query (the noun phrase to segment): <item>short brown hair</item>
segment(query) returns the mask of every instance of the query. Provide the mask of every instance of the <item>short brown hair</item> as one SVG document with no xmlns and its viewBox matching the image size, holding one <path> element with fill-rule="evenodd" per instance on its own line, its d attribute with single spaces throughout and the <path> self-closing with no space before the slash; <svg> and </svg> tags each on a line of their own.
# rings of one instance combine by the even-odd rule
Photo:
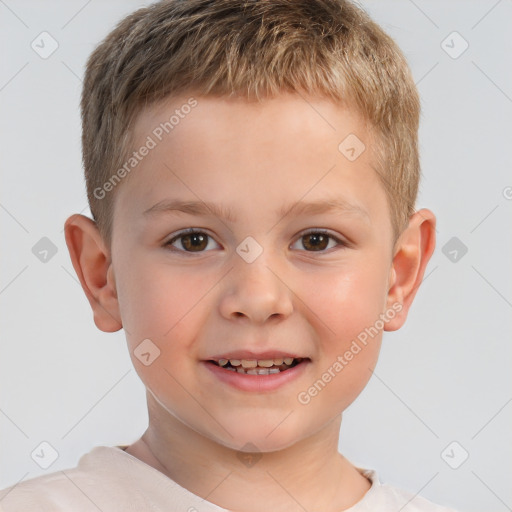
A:
<svg viewBox="0 0 512 512">
<path fill-rule="evenodd" d="M 114 193 L 98 198 L 96 193 L 125 161 L 131 145 L 132 123 L 143 108 L 161 99 L 190 91 L 196 94 L 213 96 L 236 95 L 259 100 L 285 92 L 301 92 L 329 99 L 357 110 L 375 131 L 377 143 L 374 147 L 379 175 L 387 193 L 395 239 L 406 226 L 414 210 L 420 174 L 417 139 L 420 111 L 419 96 L 405 58 L 396 43 L 360 8 L 346 0 L 163 0 L 132 13 L 121 21 L 93 52 L 87 62 L 81 102 L 83 161 L 90 209 L 104 239 L 110 244 Z"/>
</svg>

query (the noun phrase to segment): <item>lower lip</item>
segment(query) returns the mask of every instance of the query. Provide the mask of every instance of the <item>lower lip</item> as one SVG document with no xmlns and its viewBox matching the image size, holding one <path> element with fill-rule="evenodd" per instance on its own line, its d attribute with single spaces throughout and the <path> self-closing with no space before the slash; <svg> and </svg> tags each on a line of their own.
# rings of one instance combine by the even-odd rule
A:
<svg viewBox="0 0 512 512">
<path fill-rule="evenodd" d="M 311 360 L 303 360 L 302 362 L 287 370 L 278 373 L 266 375 L 258 375 L 244 374 L 227 370 L 208 361 L 203 361 L 203 364 L 217 377 L 223 382 L 243 391 L 260 392 L 272 391 L 300 377 L 304 372 Z"/>
</svg>

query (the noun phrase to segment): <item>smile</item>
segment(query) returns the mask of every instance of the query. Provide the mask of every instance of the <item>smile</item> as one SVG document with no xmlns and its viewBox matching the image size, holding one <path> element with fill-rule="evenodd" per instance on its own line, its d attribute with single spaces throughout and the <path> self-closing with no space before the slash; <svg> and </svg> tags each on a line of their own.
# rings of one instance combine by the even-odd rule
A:
<svg viewBox="0 0 512 512">
<path fill-rule="evenodd" d="M 312 362 L 310 358 L 288 358 L 284 359 L 247 360 L 243 359 L 220 359 L 219 361 L 211 360 L 203 361 L 204 366 L 209 370 L 216 381 L 237 389 L 242 391 L 251 392 L 267 392 L 274 391 L 285 385 L 290 383 L 301 376 Z"/>
<path fill-rule="evenodd" d="M 267 375 L 279 373 L 288 370 L 301 363 L 305 358 L 299 358 L 285 357 L 287 358 L 263 359 L 259 360 L 235 359 L 219 359 L 219 361 L 209 361 L 225 370 L 238 373 L 252 375 Z"/>
</svg>

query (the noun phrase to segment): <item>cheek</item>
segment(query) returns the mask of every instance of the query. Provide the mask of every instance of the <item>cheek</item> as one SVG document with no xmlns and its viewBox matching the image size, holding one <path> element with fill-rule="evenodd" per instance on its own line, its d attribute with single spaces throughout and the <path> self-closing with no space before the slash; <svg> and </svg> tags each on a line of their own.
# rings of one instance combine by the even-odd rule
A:
<svg viewBox="0 0 512 512">
<path fill-rule="evenodd" d="M 304 280 L 300 297 L 308 297 L 304 301 L 318 318 L 317 324 L 326 338 L 331 346 L 334 339 L 338 348 L 344 342 L 349 340 L 367 327 L 373 325 L 383 311 L 385 304 L 386 280 L 386 272 L 382 266 L 363 261 L 356 265 L 337 269 L 317 275 L 312 286 L 310 279 Z"/>
<path fill-rule="evenodd" d="M 197 339 L 201 334 L 206 317 L 211 311 L 214 294 L 210 293 L 220 278 L 213 270 L 201 272 L 193 268 L 141 259 L 138 265 L 132 258 L 129 268 L 125 268 L 124 278 L 119 291 L 119 300 L 121 307 L 121 315 L 132 362 L 140 378 L 144 384 L 162 399 L 172 397 L 174 403 L 190 404 L 190 397 L 179 383 L 186 383 L 197 370 L 199 357 Z M 147 366 L 136 356 L 147 352 L 146 346 L 158 356 Z"/>
<path fill-rule="evenodd" d="M 172 337 L 173 333 L 193 318 L 195 310 L 200 310 L 208 291 L 215 284 L 215 276 L 192 271 L 186 268 L 160 261 L 157 262 L 142 258 L 132 258 L 127 266 L 120 265 L 119 274 L 123 276 L 118 287 L 118 295 L 123 325 L 132 338 L 140 338 L 153 337 L 162 340 Z"/>
<path fill-rule="evenodd" d="M 159 395 L 159 390 L 165 390 L 178 402 L 189 399 L 173 377 L 182 382 L 196 370 L 192 365 L 197 364 L 195 354 L 195 342 L 208 297 L 208 292 L 216 282 L 215 276 L 203 274 L 162 262 L 151 261 L 147 258 L 132 257 L 130 261 L 118 262 L 118 275 L 122 276 L 117 287 L 122 320 L 133 365 L 144 384 Z M 142 354 L 149 353 L 149 357 L 144 358 Z"/>
<path fill-rule="evenodd" d="M 381 343 L 382 331 L 379 319 L 385 306 L 386 276 L 385 265 L 372 259 L 372 261 L 365 260 L 315 277 L 315 285 L 311 287 L 311 280 L 303 281 L 301 295 L 309 299 L 304 301 L 314 314 L 308 314 L 309 322 L 314 323 L 318 336 L 318 347 L 319 353 L 316 379 L 311 382 L 311 396 L 322 395 L 320 400 L 312 400 L 312 407 L 329 404 L 333 407 L 327 409 L 333 411 L 342 410 L 350 405 L 364 388 L 377 361 Z"/>
</svg>

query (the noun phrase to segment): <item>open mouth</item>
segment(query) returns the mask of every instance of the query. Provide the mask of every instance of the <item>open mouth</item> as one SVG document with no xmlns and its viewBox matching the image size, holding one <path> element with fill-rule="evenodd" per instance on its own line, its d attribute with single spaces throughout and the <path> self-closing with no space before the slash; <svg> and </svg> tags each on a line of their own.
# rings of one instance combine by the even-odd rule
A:
<svg viewBox="0 0 512 512">
<path fill-rule="evenodd" d="M 227 371 L 236 372 L 251 375 L 267 375 L 280 373 L 290 369 L 305 361 L 309 361 L 309 358 L 278 358 L 280 359 L 256 360 L 252 360 L 220 359 L 219 361 L 209 360 L 208 362 L 220 367 Z"/>
</svg>

